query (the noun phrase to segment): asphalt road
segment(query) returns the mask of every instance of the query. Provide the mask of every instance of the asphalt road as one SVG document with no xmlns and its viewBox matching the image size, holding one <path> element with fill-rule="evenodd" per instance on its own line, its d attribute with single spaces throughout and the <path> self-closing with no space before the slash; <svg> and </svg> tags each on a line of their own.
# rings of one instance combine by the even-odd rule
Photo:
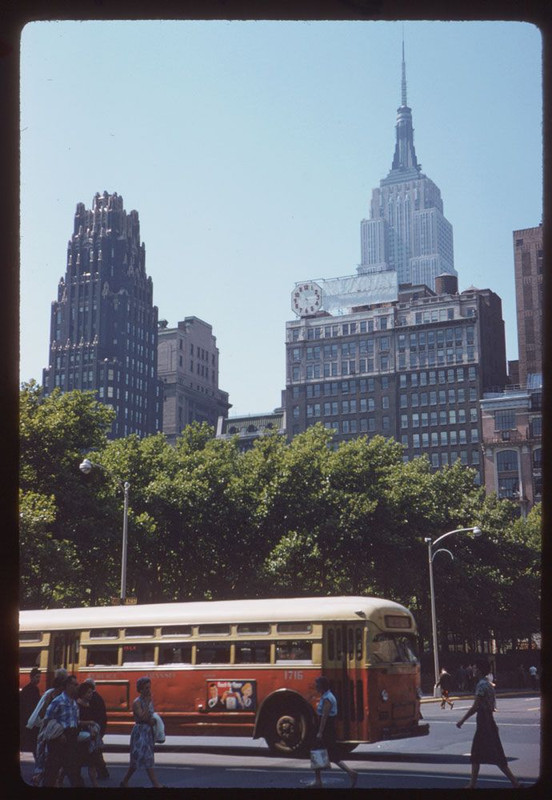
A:
<svg viewBox="0 0 552 800">
<path fill-rule="evenodd" d="M 456 722 L 472 703 L 468 697 L 456 700 L 453 710 L 441 710 L 439 703 L 427 702 L 422 706 L 425 721 L 430 722 L 430 735 L 422 738 L 360 746 L 347 758 L 347 763 L 360 773 L 357 788 L 440 789 L 463 788 L 470 776 L 469 754 L 475 727 L 474 718 L 467 721 L 461 729 L 456 728 Z M 224 737 L 168 737 L 165 744 L 156 746 L 156 773 L 160 781 L 168 787 L 208 789 L 244 789 L 248 788 L 299 789 L 308 785 L 313 775 L 306 760 L 271 757 L 263 740 Z M 519 780 L 526 785 L 534 784 L 540 775 L 540 697 L 499 697 L 496 719 L 510 767 Z M 128 737 L 107 735 L 105 758 L 110 771 L 110 778 L 100 782 L 101 787 L 118 787 L 128 764 Z M 511 785 L 496 766 L 482 764 L 478 786 L 482 788 L 504 788 Z M 326 788 L 342 789 L 348 787 L 348 777 L 336 767 L 322 774 Z M 23 779 L 28 783 L 33 769 L 32 754 L 21 754 L 21 771 Z M 144 771 L 134 773 L 130 787 L 147 787 L 150 783 Z M 86 770 L 82 770 L 85 784 L 90 785 Z"/>
</svg>

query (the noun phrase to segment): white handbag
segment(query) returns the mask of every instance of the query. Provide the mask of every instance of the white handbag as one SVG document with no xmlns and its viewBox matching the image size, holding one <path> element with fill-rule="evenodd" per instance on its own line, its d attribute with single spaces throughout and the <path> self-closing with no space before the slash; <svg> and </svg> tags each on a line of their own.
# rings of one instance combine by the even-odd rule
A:
<svg viewBox="0 0 552 800">
<path fill-rule="evenodd" d="M 164 724 L 159 714 L 157 713 L 153 713 L 154 725 L 153 729 L 154 741 L 156 743 L 164 743 L 166 739 L 165 732 Z"/>
<path fill-rule="evenodd" d="M 311 769 L 317 770 L 328 769 L 331 767 L 328 752 L 324 747 L 319 749 L 311 750 L 310 754 L 311 764 L 310 763 Z"/>
</svg>

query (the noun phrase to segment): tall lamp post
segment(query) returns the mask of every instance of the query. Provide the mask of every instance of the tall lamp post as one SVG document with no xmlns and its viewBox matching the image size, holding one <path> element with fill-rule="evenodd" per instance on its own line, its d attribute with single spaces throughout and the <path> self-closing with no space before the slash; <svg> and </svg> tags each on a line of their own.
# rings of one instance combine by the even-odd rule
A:
<svg viewBox="0 0 552 800">
<path fill-rule="evenodd" d="M 122 541 L 121 575 L 120 596 L 120 603 L 124 605 L 126 598 L 127 566 L 127 551 L 128 529 L 128 507 L 130 483 L 120 481 L 116 479 L 123 490 L 124 496 L 123 526 Z M 84 459 L 78 468 L 87 475 L 95 468 L 103 469 L 107 473 L 113 477 L 109 471 L 101 465 L 93 463 L 88 459 Z"/>
<path fill-rule="evenodd" d="M 446 549 L 433 550 L 434 547 L 445 538 L 453 534 L 465 532 L 470 533 L 475 537 L 481 536 L 482 531 L 478 526 L 467 528 L 459 528 L 441 535 L 434 541 L 429 537 L 423 538 L 428 547 L 428 559 L 430 586 L 433 649 L 434 665 L 434 697 L 438 696 L 437 684 L 439 681 L 440 669 L 439 664 L 437 628 L 433 571 L 433 559 L 438 552 L 447 552 L 452 558 L 452 554 Z"/>
</svg>

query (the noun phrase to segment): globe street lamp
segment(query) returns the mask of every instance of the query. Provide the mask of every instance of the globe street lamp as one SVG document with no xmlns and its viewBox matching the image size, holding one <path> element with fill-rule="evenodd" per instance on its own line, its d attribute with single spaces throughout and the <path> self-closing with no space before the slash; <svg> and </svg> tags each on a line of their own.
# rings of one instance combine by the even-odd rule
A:
<svg viewBox="0 0 552 800">
<path fill-rule="evenodd" d="M 433 572 L 433 559 L 438 552 L 447 552 L 453 558 L 452 553 L 444 549 L 433 551 L 434 547 L 445 538 L 453 534 L 465 532 L 470 533 L 475 537 L 481 536 L 482 531 L 478 526 L 467 528 L 459 528 L 441 535 L 434 541 L 429 537 L 423 538 L 428 547 L 428 558 L 430 585 L 430 593 L 431 609 L 434 667 L 434 697 L 438 697 L 438 690 L 437 685 L 440 673 L 438 650 L 437 623 L 436 619 L 435 598 Z"/>
<path fill-rule="evenodd" d="M 120 599 L 121 604 L 125 604 L 126 594 L 127 570 L 127 550 L 128 528 L 128 506 L 130 483 L 124 482 L 115 479 L 123 490 L 124 496 L 123 524 L 122 545 L 121 574 Z M 87 475 L 91 472 L 93 468 L 98 468 L 103 470 L 112 477 L 115 477 L 102 465 L 96 464 L 85 458 L 79 466 L 80 471 Z"/>
</svg>

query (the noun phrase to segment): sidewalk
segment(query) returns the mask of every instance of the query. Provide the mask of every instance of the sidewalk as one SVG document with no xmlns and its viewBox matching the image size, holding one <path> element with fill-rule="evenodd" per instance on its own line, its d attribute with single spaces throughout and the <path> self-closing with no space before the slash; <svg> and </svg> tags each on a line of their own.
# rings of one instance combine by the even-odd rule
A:
<svg viewBox="0 0 552 800">
<path fill-rule="evenodd" d="M 523 690 L 509 689 L 506 688 L 502 690 L 496 690 L 496 697 L 540 697 L 540 692 L 535 690 L 527 689 Z M 449 699 L 454 702 L 464 699 L 472 699 L 474 695 L 470 692 L 459 692 L 455 693 L 450 693 Z M 422 697 L 420 703 L 441 702 L 441 697 L 435 697 L 429 695 Z"/>
</svg>

